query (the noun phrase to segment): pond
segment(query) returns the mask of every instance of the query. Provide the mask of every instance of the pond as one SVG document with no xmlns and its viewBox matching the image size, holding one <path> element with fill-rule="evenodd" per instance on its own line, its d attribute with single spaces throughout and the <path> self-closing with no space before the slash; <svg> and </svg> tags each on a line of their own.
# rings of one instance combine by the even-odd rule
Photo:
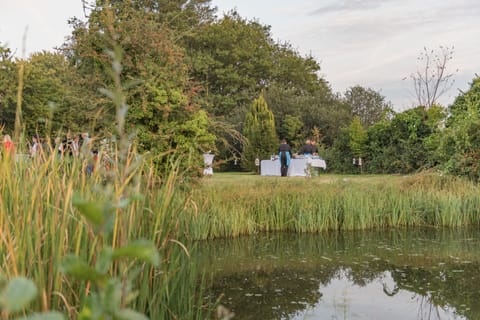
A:
<svg viewBox="0 0 480 320">
<path fill-rule="evenodd" d="M 225 240 L 218 240 L 199 243 L 192 258 L 205 272 L 212 281 L 207 290 L 208 299 L 221 298 L 220 303 L 235 314 L 234 319 L 387 319 L 391 320 L 420 319 L 480 319 L 480 238 L 478 230 L 454 230 L 416 229 L 412 230 L 400 230 L 321 234 L 289 234 L 285 233 L 261 235 Z"/>
</svg>

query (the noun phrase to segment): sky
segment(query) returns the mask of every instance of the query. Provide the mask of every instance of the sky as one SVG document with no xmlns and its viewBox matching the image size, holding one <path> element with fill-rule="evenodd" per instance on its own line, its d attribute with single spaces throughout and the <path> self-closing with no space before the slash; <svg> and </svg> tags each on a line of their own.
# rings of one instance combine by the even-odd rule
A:
<svg viewBox="0 0 480 320">
<path fill-rule="evenodd" d="M 453 74 L 454 84 L 441 98 L 440 102 L 444 105 L 451 104 L 460 91 L 465 91 L 476 74 L 480 74 L 480 0 L 212 0 L 212 5 L 217 6 L 219 15 L 234 9 L 243 17 L 256 20 L 262 24 L 270 26 L 273 39 L 279 42 L 287 42 L 303 56 L 311 55 L 321 66 L 320 76 L 327 80 L 334 92 L 344 93 L 348 88 L 358 85 L 375 90 L 391 101 L 398 112 L 413 107 L 416 101 L 411 76 L 425 65 L 416 60 L 425 48 L 439 52 L 441 46 L 453 48 L 453 59 L 447 64 L 447 71 Z M 50 51 L 62 44 L 71 31 L 67 21 L 72 17 L 85 18 L 81 0 L 0 0 L 0 43 L 12 49 L 17 57 L 27 57 L 33 52 L 45 50 Z"/>
</svg>

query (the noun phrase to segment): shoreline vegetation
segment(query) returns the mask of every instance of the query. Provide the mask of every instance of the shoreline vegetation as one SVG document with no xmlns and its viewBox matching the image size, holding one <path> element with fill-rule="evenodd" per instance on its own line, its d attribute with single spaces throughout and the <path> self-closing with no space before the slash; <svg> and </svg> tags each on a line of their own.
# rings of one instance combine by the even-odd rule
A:
<svg viewBox="0 0 480 320">
<path fill-rule="evenodd" d="M 1 162 L 0 191 L 2 195 L 0 206 L 0 257 L 1 277 L 8 279 L 18 276 L 33 279 L 40 292 L 30 310 L 42 311 L 57 310 L 74 320 L 93 287 L 92 281 L 80 282 L 61 272 L 62 259 L 71 253 L 92 265 L 100 259 L 98 247 L 107 245 L 117 249 L 130 240 L 139 239 L 151 240 L 160 254 L 160 268 L 143 264 L 136 270 L 131 264 L 122 267 L 121 262 L 115 262 L 108 270 L 111 275 L 135 270 L 134 287 L 138 289 L 130 307 L 145 313 L 150 319 L 204 319 L 212 316 L 212 305 L 206 305 L 197 284 L 206 281 L 188 256 L 196 241 L 270 232 L 322 233 L 335 231 L 420 227 L 463 227 L 479 225 L 480 195 L 476 184 L 465 179 L 442 175 L 432 172 L 404 176 L 396 175 L 335 175 L 325 174 L 312 178 L 292 178 L 264 177 L 252 174 L 220 173 L 194 181 L 185 181 L 174 162 L 160 181 L 149 159 L 145 158 L 134 166 L 132 161 L 137 158 L 129 153 L 127 162 L 129 169 L 124 169 L 125 178 L 108 182 L 112 173 L 100 167 L 89 177 L 86 172 L 87 160 L 61 161 L 53 154 L 44 162 L 32 162 L 29 158 L 13 163 L 4 157 Z M 105 205 L 113 198 L 121 200 L 127 189 L 131 200 L 115 206 L 111 235 L 96 237 L 97 227 L 88 223 L 73 204 L 76 194 L 95 203 Z M 14 319 L 3 314 L 0 319 Z"/>
<path fill-rule="evenodd" d="M 432 171 L 413 175 L 332 175 L 328 174 L 312 179 L 300 178 L 278 179 L 278 177 L 265 177 L 241 174 L 217 174 L 211 179 L 205 179 L 192 195 L 195 210 L 188 214 L 190 222 L 187 229 L 191 238 L 198 240 L 217 238 L 225 238 L 264 232 L 280 231 L 295 232 L 317 232 L 415 227 L 462 227 L 479 225 L 480 198 L 477 185 L 465 179 L 442 175 Z"/>
</svg>

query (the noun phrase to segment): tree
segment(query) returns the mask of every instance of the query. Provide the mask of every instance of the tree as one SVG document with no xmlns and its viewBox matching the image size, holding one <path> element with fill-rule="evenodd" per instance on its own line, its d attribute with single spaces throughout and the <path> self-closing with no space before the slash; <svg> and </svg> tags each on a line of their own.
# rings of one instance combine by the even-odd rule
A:
<svg viewBox="0 0 480 320">
<path fill-rule="evenodd" d="M 409 173 L 421 169 L 432 167 L 436 164 L 433 158 L 435 139 L 439 133 L 441 123 L 445 116 L 445 109 L 439 106 L 435 105 L 428 109 L 422 106 L 407 110 L 401 113 L 396 113 L 392 119 L 381 121 L 368 128 L 367 157 L 370 171 L 378 173 Z"/>
<path fill-rule="evenodd" d="M 457 175 L 466 176 L 476 181 L 480 181 L 480 80 L 478 75 L 472 82 L 470 88 L 467 92 L 463 92 L 456 98 L 454 103 L 450 108 L 450 116 L 446 122 L 446 127 L 438 139 L 436 154 L 443 170 L 449 173 Z"/>
<path fill-rule="evenodd" d="M 37 53 L 30 56 L 29 60 L 25 62 L 25 71 L 23 95 L 24 104 L 23 109 L 23 120 L 26 133 L 30 135 L 32 134 L 49 135 L 56 132 L 72 130 L 74 132 L 79 132 L 86 129 L 87 124 L 85 119 L 89 119 L 87 111 L 88 101 L 88 95 L 76 83 L 77 76 L 76 69 L 70 65 L 64 56 L 58 53 L 43 52 Z"/>
<path fill-rule="evenodd" d="M 428 50 L 425 46 L 423 51 L 416 60 L 423 64 L 416 72 L 410 75 L 410 77 L 413 81 L 414 88 L 418 106 L 425 106 L 427 109 L 438 103 L 438 99 L 447 91 L 452 87 L 454 82 L 453 77 L 453 73 L 448 72 L 447 67 L 448 62 L 453 59 L 453 48 L 440 46 L 438 51 Z"/>
<path fill-rule="evenodd" d="M 279 135 L 281 139 L 286 139 L 290 146 L 295 149 L 300 147 L 304 140 L 304 133 L 302 132 L 303 124 L 301 120 L 297 117 L 286 114 L 281 124 L 280 129 L 280 133 Z"/>
<path fill-rule="evenodd" d="M 9 48 L 2 46 L 0 42 L 0 119 L 0 127 L 4 127 L 7 132 L 12 133 L 14 129 L 15 112 L 17 97 L 16 95 L 17 91 L 18 74 L 16 65 L 12 58 L 12 54 Z"/>
<path fill-rule="evenodd" d="M 271 76 L 273 68 L 272 54 L 273 48 L 269 27 L 264 26 L 254 21 L 248 21 L 240 17 L 235 11 L 214 23 L 201 26 L 198 34 L 193 34 L 185 40 L 188 59 L 192 69 L 191 76 L 199 82 L 203 89 L 201 93 L 204 101 L 206 110 L 213 115 L 226 118 L 231 122 L 239 124 L 243 120 L 249 104 L 261 91 Z"/>
<path fill-rule="evenodd" d="M 393 110 L 391 102 L 386 102 L 384 96 L 370 88 L 365 88 L 358 85 L 357 86 L 351 87 L 345 92 L 345 98 L 347 103 L 351 108 L 353 115 L 359 117 L 362 124 L 365 128 L 367 128 L 377 122 L 391 115 Z"/>
<path fill-rule="evenodd" d="M 449 108 L 449 117 L 447 120 L 447 126 L 454 125 L 464 120 L 465 116 L 472 112 L 479 113 L 480 115 L 480 76 L 477 75 L 470 84 L 470 89 L 466 92 L 462 92 L 456 97 L 454 102 Z"/>
<path fill-rule="evenodd" d="M 278 142 L 278 140 L 275 129 L 275 123 L 273 113 L 269 109 L 262 94 L 260 97 L 254 100 L 249 111 L 246 115 L 245 120 L 245 124 L 243 129 L 243 133 L 247 140 L 243 155 L 244 161 L 242 162 L 245 169 L 251 170 L 255 170 L 255 158 L 263 159 L 268 157 L 275 152 Z"/>
<path fill-rule="evenodd" d="M 349 145 L 353 155 L 357 158 L 364 157 L 365 153 L 367 138 L 367 132 L 363 127 L 361 123 L 360 117 L 355 116 L 352 121 L 349 127 L 348 126 L 348 131 L 350 139 Z"/>
<path fill-rule="evenodd" d="M 175 33 L 162 23 L 154 1 L 111 1 L 110 6 L 106 3 L 95 7 L 90 14 L 88 24 L 77 21 L 72 21 L 74 28 L 70 42 L 64 48 L 72 64 L 76 66 L 83 78 L 85 84 L 95 98 L 98 113 L 105 119 L 105 127 L 115 124 L 113 103 L 98 93 L 98 89 L 112 87 L 112 67 L 108 51 L 116 47 L 121 48 L 122 54 L 121 65 L 113 66 L 114 72 L 120 72 L 122 80 L 125 84 L 126 102 L 129 107 L 126 117 L 128 132 L 137 134 L 136 141 L 140 151 L 149 151 L 155 155 L 175 149 L 177 155 L 193 154 L 197 165 L 202 165 L 201 153 L 214 149 L 214 137 L 209 132 L 210 121 L 207 114 L 200 110 L 200 106 L 196 100 L 199 90 L 198 86 L 191 82 L 188 72 L 188 67 L 184 59 L 183 49 L 176 44 Z"/>
</svg>

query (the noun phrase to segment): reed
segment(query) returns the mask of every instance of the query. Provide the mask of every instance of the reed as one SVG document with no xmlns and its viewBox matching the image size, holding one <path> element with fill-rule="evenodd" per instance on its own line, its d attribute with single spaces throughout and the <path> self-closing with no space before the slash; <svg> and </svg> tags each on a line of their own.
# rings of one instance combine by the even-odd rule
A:
<svg viewBox="0 0 480 320">
<path fill-rule="evenodd" d="M 179 171 L 181 159 L 172 160 L 175 155 L 170 156 L 171 164 L 161 176 L 161 184 L 154 168 L 154 160 L 136 153 L 129 135 L 124 129 L 128 108 L 120 74 L 122 50 L 113 40 L 113 50 L 107 51 L 112 59 L 112 89 L 99 88 L 116 106 L 115 151 L 109 155 L 115 161 L 112 169 L 96 161 L 94 174 L 87 173 L 86 166 L 94 162 L 92 158 L 59 158 L 52 148 L 47 148 L 50 154 L 34 159 L 20 155 L 15 159 L 7 155 L 0 156 L 0 266 L 0 293 L 3 293 L 4 283 L 10 279 L 32 279 L 39 291 L 39 297 L 28 311 L 17 315 L 31 314 L 36 311 L 59 310 L 70 319 L 76 319 L 83 310 L 89 311 L 92 301 L 100 301 L 98 292 L 106 288 L 95 288 L 96 282 L 83 274 L 83 282 L 73 280 L 64 261 L 65 256 L 73 257 L 95 271 L 101 270 L 111 276 L 109 284 L 114 283 L 118 291 L 113 295 L 122 299 L 117 311 L 122 311 L 133 298 L 133 304 L 140 313 L 146 312 L 151 319 L 203 319 L 210 313 L 210 306 L 203 303 L 198 284 L 202 287 L 201 278 L 189 261 L 189 249 L 183 244 L 186 233 L 185 224 L 180 224 L 176 217 L 184 210 L 185 188 L 178 188 L 177 180 L 183 173 Z M 127 243 L 137 239 L 151 239 L 163 260 L 161 267 L 136 266 L 132 263 L 106 258 L 101 254 L 118 249 L 128 249 L 124 256 L 138 258 L 142 256 L 142 252 L 135 254 Z M 108 318 L 113 311 L 98 304 L 96 311 Z M 12 319 L 15 315 L 1 309 L 3 305 L 0 300 L 0 319 Z M 98 216 L 98 212 L 107 213 L 105 222 L 87 221 Z M 15 141 L 19 141 L 19 131 L 22 124 L 15 122 Z M 19 83 L 18 107 L 21 107 L 21 90 L 24 83 Z M 131 310 L 125 318 L 138 319 Z M 85 203 L 89 208 L 82 210 L 78 203 Z M 139 290 L 134 291 L 129 288 L 130 283 Z M 11 283 L 26 283 L 19 280 Z M 21 113 L 17 107 L 17 118 Z"/>
<path fill-rule="evenodd" d="M 99 240 L 118 248 L 123 241 L 134 239 L 153 239 L 163 260 L 160 268 L 140 267 L 134 282 L 138 290 L 134 305 L 138 311 L 147 313 L 152 319 L 169 319 L 173 318 L 194 319 L 204 317 L 210 309 L 203 307 L 197 285 L 201 278 L 188 260 L 190 248 L 183 246 L 185 231 L 175 218 L 184 208 L 184 190 L 180 196 L 175 177 L 179 174 L 175 163 L 161 184 L 152 180 L 159 178 L 149 173 L 153 163 L 146 161 L 136 165 L 135 173 L 141 177 L 135 183 L 133 179 L 126 179 L 125 185 L 115 186 L 113 190 L 126 190 L 127 184 L 135 199 L 117 211 L 112 235 L 102 239 L 95 236 L 96 232 L 72 206 L 72 198 L 75 193 L 99 203 L 111 200 L 106 182 L 109 173 L 99 168 L 91 177 L 85 172 L 86 162 L 79 159 L 60 161 L 54 153 L 43 162 L 34 162 L 29 159 L 14 162 L 4 158 L 0 162 L 0 193 L 0 276 L 7 279 L 20 275 L 34 280 L 40 292 L 39 298 L 32 306 L 32 311 L 58 310 L 74 320 L 82 304 L 93 288 L 91 284 L 77 282 L 60 272 L 61 260 L 71 253 L 93 264 L 98 258 L 96 248 L 100 245 Z M 112 275 L 123 271 L 118 264 L 111 269 Z M 1 318 L 10 319 L 5 315 Z M 132 159 L 138 157 L 132 154 Z"/>
<path fill-rule="evenodd" d="M 187 222 L 189 235 L 194 239 L 208 239 L 222 237 L 234 237 L 240 235 L 274 231 L 319 232 L 334 230 L 357 230 L 430 226 L 439 227 L 455 227 L 480 225 L 479 212 L 480 197 L 477 186 L 471 182 L 454 177 L 444 176 L 434 173 L 426 173 L 410 176 L 337 176 L 325 175 L 315 179 L 292 178 L 284 179 L 251 175 L 240 177 L 232 175 L 230 180 L 218 173 L 219 178 L 206 179 L 193 194 L 182 218 Z"/>
<path fill-rule="evenodd" d="M 74 320 L 85 298 L 92 290 L 91 284 L 75 282 L 60 272 L 59 267 L 63 257 L 71 253 L 93 264 L 98 258 L 96 249 L 103 242 L 115 247 L 130 239 L 152 239 L 160 253 L 163 261 L 160 268 L 140 267 L 136 273 L 135 282 L 138 295 L 133 304 L 136 309 L 147 314 L 153 319 L 200 319 L 210 315 L 210 307 L 202 307 L 204 302 L 198 287 L 203 282 L 196 265 L 188 258 L 193 247 L 187 240 L 235 237 L 254 233 L 284 231 L 306 233 L 348 230 L 383 229 L 428 226 L 455 227 L 479 225 L 480 196 L 476 184 L 457 178 L 441 176 L 433 173 L 410 176 L 337 176 L 323 175 L 314 179 L 227 175 L 219 174 L 190 186 L 179 185 L 177 177 L 181 176 L 178 163 L 174 161 L 168 171 L 161 174 L 161 184 L 153 170 L 152 159 L 140 159 L 132 149 L 125 160 L 128 168 L 122 178 L 107 183 L 112 174 L 99 168 L 91 177 L 86 174 L 86 160 L 60 161 L 53 153 L 42 162 L 33 162 L 28 159 L 14 162 L 4 157 L 0 162 L 0 227 L 0 264 L 1 276 L 8 279 L 19 275 L 34 279 L 41 295 L 31 310 L 59 310 Z M 117 211 L 112 235 L 105 238 L 97 238 L 93 229 L 71 204 L 75 193 L 101 203 L 123 195 L 128 190 L 132 200 Z M 114 274 L 124 270 L 114 265 L 110 273 Z"/>
</svg>

